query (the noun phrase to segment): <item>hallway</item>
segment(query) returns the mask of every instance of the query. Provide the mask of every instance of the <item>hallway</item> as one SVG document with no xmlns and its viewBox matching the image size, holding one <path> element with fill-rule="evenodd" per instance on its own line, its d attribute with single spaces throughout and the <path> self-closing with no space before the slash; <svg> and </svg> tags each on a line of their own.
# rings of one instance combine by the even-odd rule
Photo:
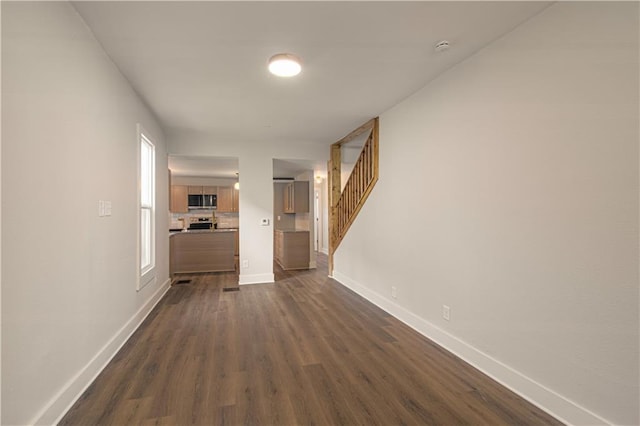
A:
<svg viewBox="0 0 640 426">
<path fill-rule="evenodd" d="M 224 291 L 224 287 L 235 287 L 238 275 L 231 273 L 190 275 L 191 283 L 174 285 L 135 334 L 61 421 L 60 425 L 149 424 L 183 425 L 246 424 L 282 425 L 307 424 L 422 424 L 454 425 L 463 424 L 560 424 L 552 418 L 445 351 L 370 303 L 326 277 L 326 256 L 318 255 L 319 270 L 286 272 L 276 268 L 276 284 L 242 286 L 239 291 Z"/>
</svg>

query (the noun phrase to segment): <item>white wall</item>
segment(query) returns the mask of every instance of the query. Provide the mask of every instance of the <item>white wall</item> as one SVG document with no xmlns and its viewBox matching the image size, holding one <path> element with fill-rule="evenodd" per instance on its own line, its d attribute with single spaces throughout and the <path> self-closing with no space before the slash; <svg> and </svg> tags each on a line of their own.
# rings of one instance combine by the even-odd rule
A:
<svg viewBox="0 0 640 426">
<path fill-rule="evenodd" d="M 380 181 L 335 256 L 335 277 L 566 421 L 575 424 L 592 424 L 606 421 L 621 424 L 639 424 L 638 171 L 639 112 L 638 107 L 638 3 L 565 2 L 555 4 L 471 58 L 458 65 L 380 117 Z M 444 304 L 451 306 L 451 321 L 441 318 Z M 391 299 L 391 285 L 398 288 L 397 300 Z"/>
<path fill-rule="evenodd" d="M 240 203 L 239 221 L 240 235 L 240 272 L 239 283 L 245 284 L 273 282 L 273 221 L 266 227 L 260 225 L 260 218 L 273 218 L 273 158 L 294 158 L 300 160 L 326 161 L 330 153 L 327 145 L 302 142 L 298 145 L 271 143 L 228 143 L 223 140 L 212 140 L 197 134 L 176 133 L 167 135 L 170 154 L 190 156 L 239 157 Z M 241 266 L 244 259 L 250 263 L 248 269 Z"/>
<path fill-rule="evenodd" d="M 2 353 L 1 349 L 2 335 L 2 328 L 0 325 L 0 423 L 2 423 L 2 394 L 1 390 L 2 388 L 1 384 L 2 380 Z M 2 292 L 2 261 L 1 263 L 2 256 L 1 243 L 0 245 L 0 320 L 2 317 L 2 300 L 1 296 Z M 0 136 L 0 200 L 2 200 L 1 182 L 2 170 L 1 163 L 2 165 L 2 137 Z M 0 242 L 2 238 L 2 209 L 0 206 Z M 2 133 L 2 103 L 0 101 L 0 134 Z M 2 15 L 2 8 L 0 5 L 0 43 L 1 45 Z M 2 92 L 2 68 L 0 65 L 0 95 Z"/>
<path fill-rule="evenodd" d="M 162 130 L 107 56 L 69 3 L 55 2 L 2 2 L 2 230 L 2 424 L 53 424 L 89 383 L 168 287 L 167 159 Z M 137 264 L 137 123 L 148 131 L 156 143 L 157 169 L 157 280 L 136 293 Z M 112 217 L 98 217 L 98 200 L 112 201 Z"/>
<path fill-rule="evenodd" d="M 234 178 L 219 178 L 213 177 L 191 176 L 180 176 L 172 175 L 172 185 L 183 185 L 206 186 L 233 186 L 238 180 Z"/>
<path fill-rule="evenodd" d="M 239 284 L 265 283 L 274 282 L 273 267 L 273 184 L 272 179 L 266 180 L 259 177 L 267 175 L 272 176 L 272 159 L 260 155 L 254 156 L 247 155 L 242 157 L 239 165 L 240 175 L 239 221 L 240 235 L 240 267 Z M 269 225 L 264 227 L 261 223 L 262 219 L 268 219 Z"/>
<path fill-rule="evenodd" d="M 320 221 L 320 230 L 318 250 L 328 256 L 328 223 L 329 219 L 328 192 L 328 179 L 324 177 L 321 183 L 315 183 L 314 188 L 319 191 L 319 199 L 320 213 L 319 217 Z"/>
</svg>

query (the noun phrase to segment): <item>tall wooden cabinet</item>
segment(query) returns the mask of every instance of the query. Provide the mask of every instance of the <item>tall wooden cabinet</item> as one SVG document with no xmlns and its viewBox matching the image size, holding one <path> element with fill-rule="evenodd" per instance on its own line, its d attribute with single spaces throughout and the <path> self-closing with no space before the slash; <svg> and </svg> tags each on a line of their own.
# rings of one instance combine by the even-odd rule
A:
<svg viewBox="0 0 640 426">
<path fill-rule="evenodd" d="M 188 213 L 188 187 L 183 185 L 172 185 L 171 188 L 170 211 L 173 213 Z"/>
<path fill-rule="evenodd" d="M 232 187 L 223 187 L 218 187 L 217 202 L 217 212 L 224 213 L 233 213 L 239 211 L 239 191 Z"/>
<path fill-rule="evenodd" d="M 309 212 L 309 181 L 295 181 L 287 184 L 284 189 L 284 213 L 305 213 Z"/>
</svg>

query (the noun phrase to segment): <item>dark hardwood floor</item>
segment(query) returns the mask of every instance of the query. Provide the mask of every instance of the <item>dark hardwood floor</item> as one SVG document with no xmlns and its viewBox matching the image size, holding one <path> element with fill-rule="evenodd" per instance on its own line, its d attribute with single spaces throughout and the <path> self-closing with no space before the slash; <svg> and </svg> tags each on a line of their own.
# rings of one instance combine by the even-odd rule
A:
<svg viewBox="0 0 640 426">
<path fill-rule="evenodd" d="M 237 287 L 237 274 L 231 273 L 190 275 L 191 283 L 174 285 L 138 330 L 61 421 L 61 425 L 128 425 L 132 424 L 201 425 L 330 425 L 334 424 L 363 425 L 532 425 L 560 423 L 362 298 L 327 277 L 326 256 L 319 256 L 319 268 L 315 271 L 286 272 L 276 267 L 276 284 L 242 286 L 239 291 L 223 291 L 223 287 Z"/>
</svg>

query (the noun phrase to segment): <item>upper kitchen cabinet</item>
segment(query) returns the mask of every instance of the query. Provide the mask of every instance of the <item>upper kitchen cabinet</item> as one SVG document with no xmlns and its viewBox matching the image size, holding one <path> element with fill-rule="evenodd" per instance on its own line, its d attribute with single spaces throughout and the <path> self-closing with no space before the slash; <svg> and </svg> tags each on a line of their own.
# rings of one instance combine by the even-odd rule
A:
<svg viewBox="0 0 640 426">
<path fill-rule="evenodd" d="M 209 214 L 209 212 L 238 213 L 238 191 L 233 189 L 233 185 L 238 181 L 239 160 L 234 157 L 214 157 L 192 156 L 169 155 L 168 161 L 171 172 L 172 185 L 182 185 L 182 188 L 172 188 L 172 194 L 176 195 L 174 201 L 169 203 L 171 212 L 179 214 L 188 213 L 204 213 Z"/>
<path fill-rule="evenodd" d="M 171 185 L 170 210 L 173 213 L 188 213 L 188 187 L 184 185 Z"/>
<path fill-rule="evenodd" d="M 203 193 L 203 187 L 201 186 L 188 186 L 188 195 L 202 195 Z"/>
<path fill-rule="evenodd" d="M 219 186 L 217 189 L 218 192 L 217 197 L 217 212 L 222 213 L 234 213 L 239 211 L 239 191 L 230 186 L 228 187 Z"/>
<path fill-rule="evenodd" d="M 295 181 L 287 184 L 284 188 L 284 207 L 283 209 L 285 213 L 309 213 L 309 181 Z"/>
<path fill-rule="evenodd" d="M 217 186 L 190 186 L 192 185 L 188 186 L 188 195 L 216 195 L 217 193 Z"/>
</svg>

